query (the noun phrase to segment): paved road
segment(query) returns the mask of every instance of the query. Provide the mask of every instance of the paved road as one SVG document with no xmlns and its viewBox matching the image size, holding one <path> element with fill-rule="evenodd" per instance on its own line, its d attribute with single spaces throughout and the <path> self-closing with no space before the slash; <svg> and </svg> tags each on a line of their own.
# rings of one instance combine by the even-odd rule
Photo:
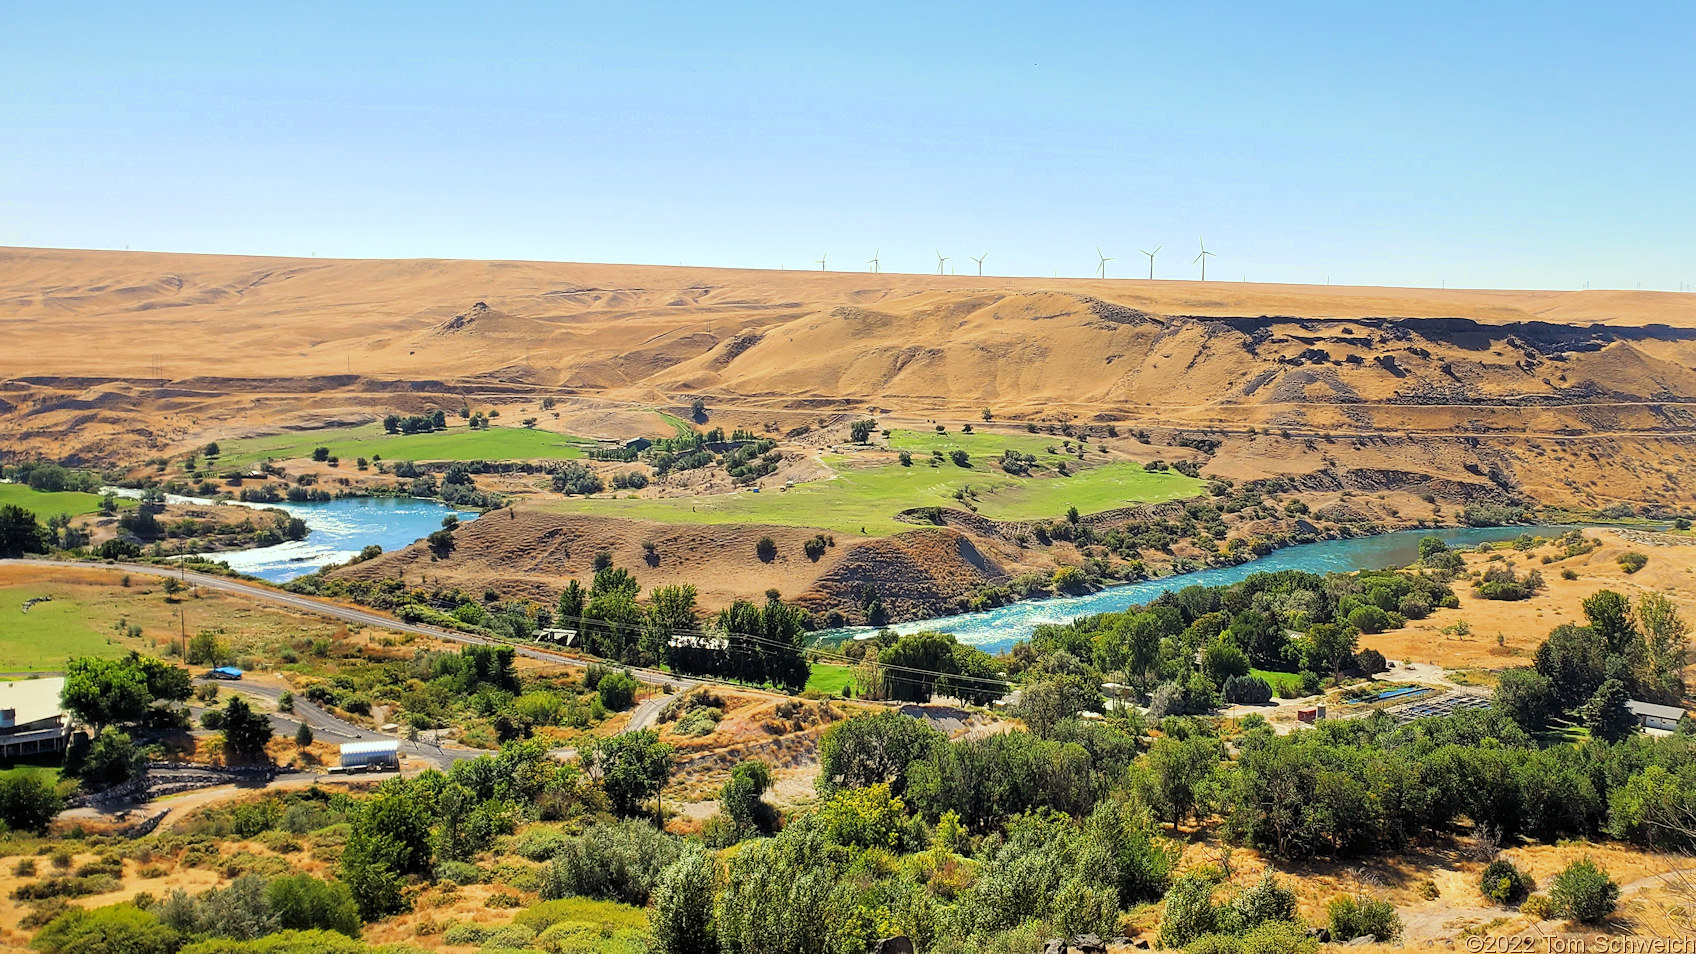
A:
<svg viewBox="0 0 1696 954">
<path fill-rule="evenodd" d="M 418 741 L 409 741 L 400 737 L 364 728 L 336 717 L 310 701 L 296 696 L 294 700 L 292 714 L 277 712 L 270 715 L 274 731 L 281 736 L 292 738 L 302 723 L 311 727 L 316 738 L 339 745 L 359 741 L 397 741 L 401 751 L 429 762 L 445 771 L 457 761 L 475 758 L 487 752 L 456 747 L 450 748 Z M 221 688 L 250 695 L 276 705 L 284 689 L 257 683 L 200 678 L 197 683 L 217 685 Z"/>
</svg>

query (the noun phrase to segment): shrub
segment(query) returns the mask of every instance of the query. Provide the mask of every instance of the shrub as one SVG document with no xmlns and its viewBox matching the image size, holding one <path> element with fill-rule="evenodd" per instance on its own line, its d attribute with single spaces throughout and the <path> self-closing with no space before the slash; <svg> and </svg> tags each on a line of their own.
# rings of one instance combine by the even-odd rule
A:
<svg viewBox="0 0 1696 954">
<path fill-rule="evenodd" d="M 1489 899 L 1499 904 L 1516 906 L 1523 902 L 1535 887 L 1535 883 L 1531 877 L 1506 859 L 1498 859 L 1487 865 L 1481 876 L 1481 891 Z"/>
<path fill-rule="evenodd" d="M 648 821 L 635 819 L 616 823 L 601 823 L 587 826 L 581 835 L 571 839 L 544 871 L 538 894 L 545 900 L 579 896 L 645 906 L 661 871 L 678 857 L 681 845 L 678 840 L 658 831 Z"/>
<path fill-rule="evenodd" d="M 1617 561 L 1626 574 L 1632 574 L 1642 569 L 1648 561 L 1648 557 L 1643 552 L 1631 551 L 1618 556 Z"/>
<path fill-rule="evenodd" d="M 777 549 L 775 541 L 769 536 L 764 536 L 756 543 L 756 556 L 763 562 L 771 562 L 777 556 Z"/>
<path fill-rule="evenodd" d="M 1164 905 L 1159 927 L 1158 943 L 1161 948 L 1184 947 L 1203 936 L 1215 933 L 1217 926 L 1217 910 L 1211 902 L 1214 881 L 1194 872 L 1179 878 L 1165 896 Z"/>
<path fill-rule="evenodd" d="M 45 833 L 54 816 L 64 807 L 64 801 L 53 785 L 40 777 L 32 775 L 10 775 L 0 779 L 0 819 L 11 830 Z"/>
<path fill-rule="evenodd" d="M 1550 892 L 1550 899 L 1556 911 L 1569 918 L 1585 923 L 1594 923 L 1606 917 L 1616 909 L 1620 893 L 1618 885 L 1606 871 L 1586 857 L 1570 864 L 1554 878 Z"/>
<path fill-rule="evenodd" d="M 120 904 L 93 909 L 71 909 L 55 918 L 42 929 L 33 942 L 34 947 L 48 954 L 167 954 L 176 950 L 179 943 L 175 932 L 152 915 L 130 904 Z"/>
<path fill-rule="evenodd" d="M 455 924 L 447 929 L 443 935 L 443 939 L 446 944 L 456 946 L 482 946 L 494 931 L 494 927 L 472 922 Z"/>
<path fill-rule="evenodd" d="M 512 841 L 512 851 L 531 861 L 541 862 L 550 860 L 564 848 L 569 840 L 569 836 L 554 828 L 532 827 L 517 835 Z"/>
<path fill-rule="evenodd" d="M 1401 935 L 1402 925 L 1393 905 L 1387 901 L 1364 897 L 1345 896 L 1333 900 L 1328 907 L 1332 941 L 1342 942 L 1369 935 L 1381 943 L 1389 943 Z"/>
<path fill-rule="evenodd" d="M 265 898 L 270 912 L 279 927 L 286 930 L 330 930 L 352 937 L 360 933 L 361 921 L 351 890 L 340 881 L 326 881 L 307 874 L 299 874 L 274 880 L 265 887 Z"/>
<path fill-rule="evenodd" d="M 1388 613 L 1376 606 L 1369 605 L 1357 607 L 1348 614 L 1347 622 L 1362 633 L 1369 634 L 1378 634 L 1391 627 L 1391 621 Z"/>
<path fill-rule="evenodd" d="M 638 686 L 637 680 L 627 672 L 617 671 L 599 678 L 596 689 L 602 705 L 611 711 L 622 711 L 629 708 L 633 703 Z"/>
<path fill-rule="evenodd" d="M 1234 704 L 1264 704 L 1271 700 L 1273 692 L 1272 687 L 1265 680 L 1255 676 L 1233 676 L 1224 683 L 1223 694 L 1226 702 Z"/>
</svg>

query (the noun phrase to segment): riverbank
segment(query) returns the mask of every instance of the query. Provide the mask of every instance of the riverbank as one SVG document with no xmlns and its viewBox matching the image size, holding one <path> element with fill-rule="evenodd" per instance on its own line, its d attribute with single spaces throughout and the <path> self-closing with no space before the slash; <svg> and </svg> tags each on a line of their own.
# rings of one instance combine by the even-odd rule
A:
<svg viewBox="0 0 1696 954">
<path fill-rule="evenodd" d="M 1574 527 L 1569 525 L 1419 528 L 1366 536 L 1298 544 L 1241 564 L 1169 575 L 1157 579 L 1112 585 L 1088 594 L 1014 603 L 988 610 L 900 623 L 887 627 L 902 635 L 926 630 L 951 633 L 960 641 L 994 653 L 1029 637 L 1039 625 L 1062 624 L 1081 617 L 1106 612 L 1116 612 L 1148 602 L 1165 592 L 1193 585 L 1211 586 L 1232 584 L 1256 573 L 1293 569 L 1317 574 L 1406 566 L 1418 559 L 1418 541 L 1431 535 L 1458 549 L 1516 538 L 1522 534 L 1553 536 Z M 817 632 L 815 641 L 824 642 L 865 636 L 877 631 L 877 627 L 847 627 Z"/>
</svg>

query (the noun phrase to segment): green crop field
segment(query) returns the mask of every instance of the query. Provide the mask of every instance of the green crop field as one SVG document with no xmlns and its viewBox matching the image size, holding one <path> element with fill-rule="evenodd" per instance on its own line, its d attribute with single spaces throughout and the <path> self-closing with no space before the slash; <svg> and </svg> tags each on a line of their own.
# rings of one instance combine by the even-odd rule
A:
<svg viewBox="0 0 1696 954">
<path fill-rule="evenodd" d="M 73 516 L 93 513 L 98 510 L 101 499 L 100 495 L 76 492 L 64 492 L 52 493 L 36 491 L 23 484 L 0 484 L 0 505 L 15 504 L 34 513 L 43 522 L 50 516 L 63 513 Z M 133 501 L 119 501 L 120 505 L 136 506 Z"/>
<path fill-rule="evenodd" d="M 954 491 L 970 487 L 979 513 L 996 520 L 1061 519 L 1070 505 L 1087 514 L 1139 503 L 1194 497 L 1203 491 L 1203 481 L 1173 472 L 1147 472 L 1138 464 L 1123 461 L 1089 466 L 1063 478 L 1050 468 L 1029 477 L 1009 476 L 991 461 L 1006 444 L 985 443 L 995 451 L 981 458 L 974 455 L 965 468 L 945 459 L 934 467 L 930 458 L 915 455 L 911 467 L 893 463 L 859 464 L 835 456 L 823 460 L 837 472 L 835 478 L 779 488 L 711 496 L 660 498 L 572 498 L 538 505 L 557 512 L 588 513 L 674 523 L 763 523 L 818 528 L 852 534 L 887 535 L 915 528 L 894 518 L 901 510 L 930 506 L 960 508 Z"/>
<path fill-rule="evenodd" d="M 380 424 L 293 433 L 225 442 L 215 470 L 245 469 L 267 459 L 283 460 L 309 458 L 316 447 L 325 447 L 347 467 L 359 457 L 393 460 L 438 461 L 562 459 L 580 458 L 596 443 L 582 438 L 519 427 L 494 426 L 486 430 L 474 430 L 464 426 L 452 426 L 447 430 L 424 434 L 398 435 L 385 433 Z"/>
<path fill-rule="evenodd" d="M 822 663 L 812 663 L 811 673 L 805 688 L 830 695 L 838 695 L 853 682 L 853 669 L 848 666 Z"/>
<path fill-rule="evenodd" d="M 41 584 L 0 586 L 0 672 L 56 671 L 62 669 L 68 657 L 89 655 L 107 657 L 121 656 L 129 650 L 109 628 L 95 625 L 88 606 L 75 599 L 66 599 L 64 589 Z M 27 614 L 20 609 L 27 600 L 52 595 L 54 600 L 34 605 Z"/>
<path fill-rule="evenodd" d="M 1069 439 L 1047 435 L 985 431 L 968 434 L 957 430 L 945 433 L 895 429 L 887 442 L 893 450 L 908 450 L 917 458 L 921 455 L 929 456 L 933 450 L 948 454 L 956 449 L 965 450 L 973 459 L 998 457 L 1008 448 L 1037 457 L 1040 463 L 1051 465 L 1062 459 L 1076 463 L 1075 455 L 1063 454 L 1063 443 Z M 1092 446 L 1090 456 L 1099 456 Z M 1078 441 L 1071 441 L 1074 447 L 1078 446 Z M 1047 451 L 1052 447 L 1055 453 Z"/>
</svg>

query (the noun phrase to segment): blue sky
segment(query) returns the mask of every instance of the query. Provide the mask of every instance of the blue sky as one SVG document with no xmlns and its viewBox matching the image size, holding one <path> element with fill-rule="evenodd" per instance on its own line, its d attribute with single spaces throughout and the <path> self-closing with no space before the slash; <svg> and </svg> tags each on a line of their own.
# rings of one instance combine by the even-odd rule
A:
<svg viewBox="0 0 1696 954">
<path fill-rule="evenodd" d="M 1192 277 L 1198 236 L 1216 253 L 1208 277 L 1266 281 L 1512 287 L 1696 287 L 1696 4 L 1656 4 L 767 4 L 296 4 L 272 15 L 255 5 L 33 4 L 0 0 L 0 130 L 0 244 L 359 257 L 469 257 L 803 268 L 828 250 L 831 268 L 858 269 L 879 249 L 885 270 L 933 272 L 938 247 L 962 273 L 984 252 L 988 274 L 1089 275 L 1098 245 L 1110 256 L 1109 277 L 1146 276 L 1145 250 L 1161 244 L 1160 277 Z"/>
</svg>

